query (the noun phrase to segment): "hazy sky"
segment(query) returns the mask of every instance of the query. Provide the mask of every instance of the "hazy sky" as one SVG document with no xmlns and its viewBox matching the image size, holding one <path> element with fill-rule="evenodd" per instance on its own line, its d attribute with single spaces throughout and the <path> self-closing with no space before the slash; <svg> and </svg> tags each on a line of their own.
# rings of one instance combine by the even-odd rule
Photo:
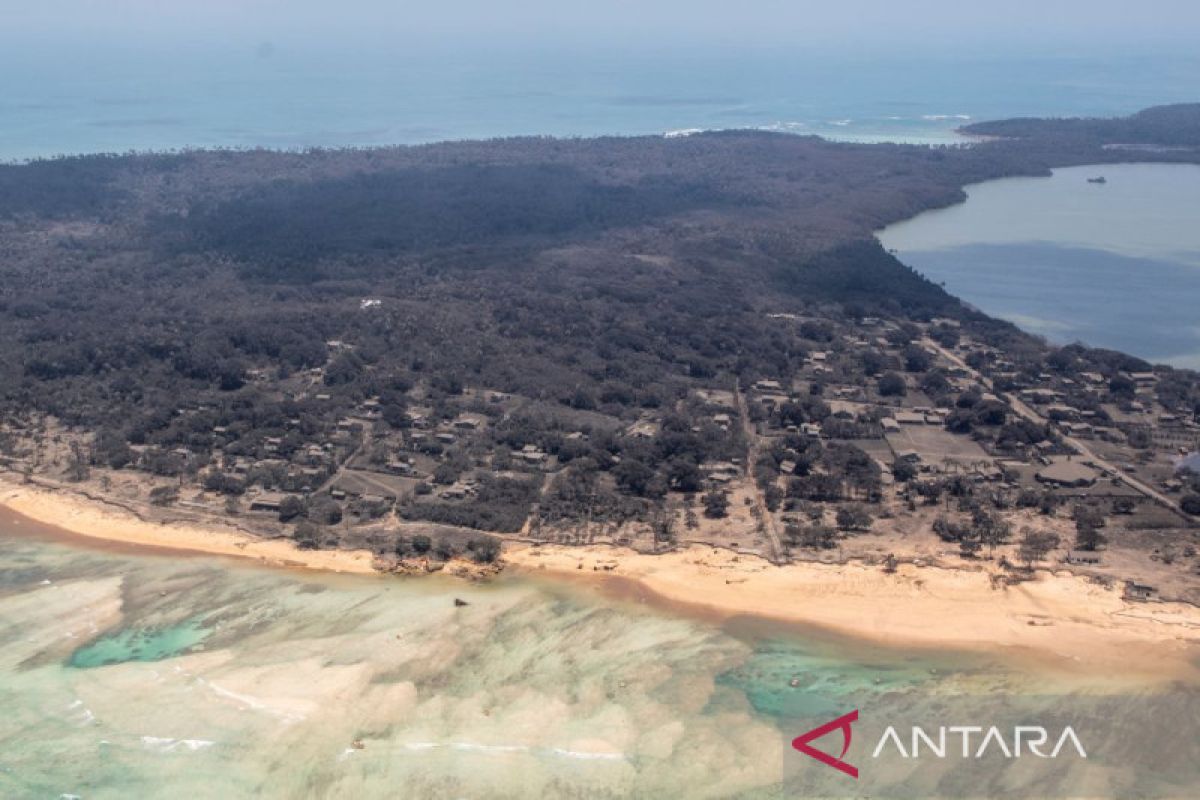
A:
<svg viewBox="0 0 1200 800">
<path fill-rule="evenodd" d="M 977 47 L 1052 49 L 1083 46 L 1141 48 L 1154 44 L 1192 46 L 1200 39 L 1200 2 L 1194 0 L 1000 0 L 989 3 L 970 0 L 590 0 L 283 0 L 0 0 L 0 41 L 75 41 L 101 35 L 106 43 L 223 42 L 270 42 L 277 44 L 370 40 L 409 45 L 484 41 L 502 44 L 594 43 L 598 46 L 791 45 L 818 48 L 955 49 Z"/>
</svg>

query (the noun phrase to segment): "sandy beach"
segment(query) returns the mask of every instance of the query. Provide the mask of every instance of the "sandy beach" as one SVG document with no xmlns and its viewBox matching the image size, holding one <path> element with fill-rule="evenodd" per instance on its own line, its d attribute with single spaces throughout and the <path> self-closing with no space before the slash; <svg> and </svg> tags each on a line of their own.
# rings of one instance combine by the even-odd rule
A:
<svg viewBox="0 0 1200 800">
<path fill-rule="evenodd" d="M 634 581 L 668 602 L 697 606 L 721 617 L 750 615 L 821 627 L 837 633 L 898 646 L 952 648 L 988 651 L 1023 659 L 1033 658 L 1049 668 L 1121 679 L 1200 679 L 1200 608 L 1177 602 L 1134 603 L 1123 600 L 1119 589 L 1109 589 L 1067 572 L 1039 572 L 1037 580 L 1002 589 L 992 588 L 989 571 L 901 564 L 895 574 L 886 574 L 880 567 L 857 564 L 795 564 L 778 567 L 757 558 L 700 546 L 662 555 L 643 555 L 619 548 L 516 545 L 505 551 L 509 564 L 541 574 L 596 580 Z"/>
<path fill-rule="evenodd" d="M 1182 603 L 1124 601 L 1118 588 L 1108 588 L 1068 572 L 1039 572 L 1036 580 L 1005 588 L 993 588 L 989 568 L 961 569 L 903 564 L 891 575 L 874 565 L 802 563 L 778 567 L 758 558 L 698 545 L 659 556 L 606 546 L 569 547 L 506 542 L 503 559 L 509 568 L 567 581 L 640 587 L 662 601 L 719 618 L 752 616 L 824 628 L 837 633 L 897 646 L 973 649 L 1038 660 L 1053 669 L 1131 679 L 1160 678 L 1200 680 L 1200 608 Z M 100 545 L 148 548 L 251 559 L 265 565 L 364 574 L 377 573 L 370 551 L 301 551 L 288 541 L 258 539 L 233 526 L 148 521 L 125 509 L 64 491 L 0 481 L 0 505 L 15 513 L 5 523 L 45 535 L 78 536 Z"/>
<path fill-rule="evenodd" d="M 373 554 L 367 551 L 299 550 L 290 541 L 258 539 L 235 527 L 212 524 L 196 525 L 179 522 L 158 523 L 144 519 L 116 505 L 108 505 L 73 494 L 0 480 L 0 505 L 34 522 L 101 543 L 108 543 L 251 559 L 267 565 L 364 574 L 375 573 Z M 19 525 L 22 520 L 11 520 Z"/>
</svg>

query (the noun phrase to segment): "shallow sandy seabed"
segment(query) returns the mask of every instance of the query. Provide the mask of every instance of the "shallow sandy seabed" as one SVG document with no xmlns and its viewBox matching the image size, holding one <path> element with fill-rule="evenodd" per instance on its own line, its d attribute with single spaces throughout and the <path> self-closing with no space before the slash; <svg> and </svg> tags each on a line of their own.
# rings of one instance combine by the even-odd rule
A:
<svg viewBox="0 0 1200 800">
<path fill-rule="evenodd" d="M 1140 681 L 1150 678 L 1200 680 L 1200 608 L 1182 603 L 1130 603 L 1119 593 L 1067 572 L 1039 572 L 1037 580 L 1002 589 L 993 588 L 989 569 L 955 569 L 902 564 L 894 575 L 865 565 L 801 563 L 778 567 L 758 558 L 697 546 L 655 556 L 604 546 L 570 547 L 509 542 L 503 556 L 508 565 L 575 582 L 631 581 L 665 601 L 720 617 L 753 616 L 826 628 L 838 633 L 889 645 L 984 650 L 1037 661 L 1053 669 Z M 0 481 L 0 504 L 30 519 L 99 541 L 253 559 L 262 564 L 364 574 L 376 573 L 369 551 L 303 551 L 286 541 L 258 540 L 235 528 L 158 524 L 79 496 Z"/>
</svg>

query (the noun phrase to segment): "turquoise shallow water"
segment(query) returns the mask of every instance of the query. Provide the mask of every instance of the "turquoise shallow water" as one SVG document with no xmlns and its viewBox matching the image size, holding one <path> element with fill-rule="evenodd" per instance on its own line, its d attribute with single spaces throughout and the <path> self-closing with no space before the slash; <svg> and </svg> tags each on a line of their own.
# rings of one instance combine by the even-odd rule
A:
<svg viewBox="0 0 1200 800">
<path fill-rule="evenodd" d="M 1061 684 L 992 658 L 937 651 L 904 652 L 748 619 L 717 626 L 554 583 L 509 576 L 484 586 L 437 578 L 403 580 L 279 572 L 210 559 L 103 553 L 3 533 L 16 528 L 0 517 L 0 797 L 150 797 L 661 798 L 843 796 L 848 792 L 883 797 L 1031 796 L 1024 789 L 1041 787 L 1039 796 L 1073 796 L 1058 787 L 1117 786 L 1164 798 L 1196 776 L 1192 739 L 1178 738 L 1165 767 L 1148 757 L 1162 742 L 1138 743 L 1117 770 L 1104 750 L 1125 739 L 1080 683 Z M 916 771 L 902 759 L 871 761 L 870 749 L 885 720 L 992 717 L 1046 712 L 1092 724 L 1088 742 L 1100 749 L 1084 766 L 1064 764 L 1014 772 L 1005 764 L 930 764 Z M 864 715 L 848 757 L 865 767 L 857 784 L 789 749 L 792 737 L 854 708 Z M 1173 694 L 1151 689 L 1121 716 L 1196 719 L 1195 692 L 1177 687 Z"/>
<path fill-rule="evenodd" d="M 179 624 L 158 630 L 124 629 L 107 634 L 75 651 L 68 661 L 69 666 L 79 668 L 91 668 L 138 661 L 145 662 L 159 661 L 196 651 L 198 645 L 209 635 L 210 631 L 202 627 L 198 620 L 192 619 Z"/>
</svg>

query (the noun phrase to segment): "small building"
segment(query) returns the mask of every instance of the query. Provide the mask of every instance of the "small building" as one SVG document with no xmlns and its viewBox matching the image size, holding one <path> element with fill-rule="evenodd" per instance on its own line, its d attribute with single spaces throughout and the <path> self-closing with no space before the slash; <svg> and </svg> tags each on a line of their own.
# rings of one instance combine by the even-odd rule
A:
<svg viewBox="0 0 1200 800">
<path fill-rule="evenodd" d="M 1146 601 L 1156 599 L 1157 595 L 1157 589 L 1152 586 L 1131 581 L 1125 581 L 1124 596 L 1125 600 Z"/>
<path fill-rule="evenodd" d="M 913 411 L 899 411 L 894 414 L 893 418 L 899 425 L 922 425 L 926 424 L 926 417 L 924 413 L 920 413 Z"/>
<path fill-rule="evenodd" d="M 1066 558 L 1066 562 L 1074 565 L 1099 565 L 1101 562 L 1101 556 L 1098 552 L 1085 550 L 1069 550 Z"/>
<path fill-rule="evenodd" d="M 451 423 L 453 428 L 464 431 L 475 431 L 481 429 L 485 423 L 485 418 L 480 415 L 472 414 L 461 414 Z"/>
<path fill-rule="evenodd" d="M 278 513 L 286 496 L 282 493 L 268 492 L 255 497 L 251 500 L 249 508 L 252 511 L 261 511 L 265 512 Z"/>
<path fill-rule="evenodd" d="M 1094 485 L 1098 478 L 1098 473 L 1093 469 L 1079 462 L 1063 460 L 1053 462 L 1036 474 L 1036 479 L 1041 482 L 1063 488 L 1082 488 Z"/>
<path fill-rule="evenodd" d="M 523 449 L 513 454 L 518 458 L 531 465 L 539 465 L 544 463 L 548 458 L 547 454 L 535 445 L 528 444 L 521 448 Z"/>
</svg>

